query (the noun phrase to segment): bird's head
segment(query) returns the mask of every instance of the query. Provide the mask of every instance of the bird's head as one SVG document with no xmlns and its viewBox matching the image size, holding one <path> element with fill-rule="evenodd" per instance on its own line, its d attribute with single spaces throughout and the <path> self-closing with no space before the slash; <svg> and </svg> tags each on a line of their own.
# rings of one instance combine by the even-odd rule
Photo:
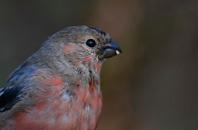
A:
<svg viewBox="0 0 198 130">
<path fill-rule="evenodd" d="M 118 44 L 112 40 L 112 39 L 109 34 L 97 28 L 90 27 L 86 26 L 82 25 L 84 26 L 73 26 L 65 28 L 62 30 L 56 33 L 49 38 L 48 43 L 50 42 L 53 47 L 57 48 L 59 45 L 58 50 L 59 49 L 63 50 L 64 58 L 71 61 L 69 62 L 73 62 L 76 64 L 94 64 L 94 63 L 98 64 L 102 64 L 105 59 L 110 58 L 119 54 L 122 52 Z M 62 52 L 62 51 L 58 51 L 61 52 Z"/>
</svg>

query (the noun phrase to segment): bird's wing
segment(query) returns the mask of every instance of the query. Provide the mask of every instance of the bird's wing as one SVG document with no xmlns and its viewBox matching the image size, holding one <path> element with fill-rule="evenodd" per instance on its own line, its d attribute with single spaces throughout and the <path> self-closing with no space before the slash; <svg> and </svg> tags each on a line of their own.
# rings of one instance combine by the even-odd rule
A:
<svg viewBox="0 0 198 130">
<path fill-rule="evenodd" d="M 0 91 L 0 113 L 3 112 L 4 112 L 12 108 L 16 103 L 20 101 L 22 95 L 21 90 L 24 88 L 20 86 L 16 86 L 14 87 L 9 87 L 1 88 Z"/>
<path fill-rule="evenodd" d="M 28 67 L 27 63 L 25 63 L 20 66 L 12 73 L 7 82 L 6 87 L 0 89 L 0 115 L 3 112 L 10 110 L 16 104 L 23 99 L 24 95 L 23 89 L 28 86 L 25 79 L 27 77 L 33 73 L 33 71 L 32 67 Z"/>
</svg>

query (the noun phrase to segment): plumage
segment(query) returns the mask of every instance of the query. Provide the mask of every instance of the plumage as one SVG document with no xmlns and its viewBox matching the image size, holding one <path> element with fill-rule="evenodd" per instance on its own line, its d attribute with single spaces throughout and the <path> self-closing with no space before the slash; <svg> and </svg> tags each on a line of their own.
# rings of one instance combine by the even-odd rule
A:
<svg viewBox="0 0 198 130">
<path fill-rule="evenodd" d="M 95 130 L 101 112 L 102 104 L 102 96 L 100 88 L 100 72 L 102 65 L 106 58 L 112 57 L 116 55 L 117 51 L 121 52 L 121 50 L 117 44 L 113 43 L 109 35 L 101 30 L 96 28 L 85 26 L 71 26 L 73 27 L 68 27 L 52 35 L 42 46 L 38 51 L 31 56 L 20 66 L 12 73 L 4 88 L 0 89 L 0 129 L 3 130 L 56 130 Z M 85 43 L 89 40 L 89 43 Z"/>
</svg>

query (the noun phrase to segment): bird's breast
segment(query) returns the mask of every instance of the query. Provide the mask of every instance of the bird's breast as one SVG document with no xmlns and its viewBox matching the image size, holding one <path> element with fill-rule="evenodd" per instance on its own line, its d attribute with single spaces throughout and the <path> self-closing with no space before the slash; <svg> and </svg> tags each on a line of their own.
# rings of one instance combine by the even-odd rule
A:
<svg viewBox="0 0 198 130">
<path fill-rule="evenodd" d="M 11 124 L 16 130 L 27 130 L 25 129 L 34 130 L 44 130 L 42 129 L 49 130 L 55 130 L 53 129 L 62 130 L 95 130 L 99 116 L 100 116 L 102 105 L 102 96 L 100 90 L 97 88 L 99 87 L 97 82 L 95 81 L 88 81 L 90 82 L 86 86 L 82 86 L 80 85 L 74 89 L 62 89 L 55 87 L 54 91 L 55 91 L 59 94 L 53 98 L 46 99 L 45 101 L 39 102 L 35 104 L 35 106 L 30 109 L 26 112 L 23 112 L 17 113 Z M 52 82 L 57 84 L 61 84 L 60 79 L 58 80 L 52 80 Z M 53 95 L 47 95 L 52 97 L 54 96 L 54 92 Z M 61 90 L 59 91 L 57 92 L 57 90 Z"/>
</svg>

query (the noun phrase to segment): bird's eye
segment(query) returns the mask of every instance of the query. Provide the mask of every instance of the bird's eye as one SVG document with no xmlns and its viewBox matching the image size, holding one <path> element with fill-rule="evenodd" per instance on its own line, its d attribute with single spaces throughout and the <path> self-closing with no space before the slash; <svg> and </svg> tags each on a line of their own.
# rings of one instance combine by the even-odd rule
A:
<svg viewBox="0 0 198 130">
<path fill-rule="evenodd" d="M 96 41 L 92 39 L 88 39 L 86 42 L 86 45 L 90 47 L 94 47 L 96 45 Z"/>
</svg>

